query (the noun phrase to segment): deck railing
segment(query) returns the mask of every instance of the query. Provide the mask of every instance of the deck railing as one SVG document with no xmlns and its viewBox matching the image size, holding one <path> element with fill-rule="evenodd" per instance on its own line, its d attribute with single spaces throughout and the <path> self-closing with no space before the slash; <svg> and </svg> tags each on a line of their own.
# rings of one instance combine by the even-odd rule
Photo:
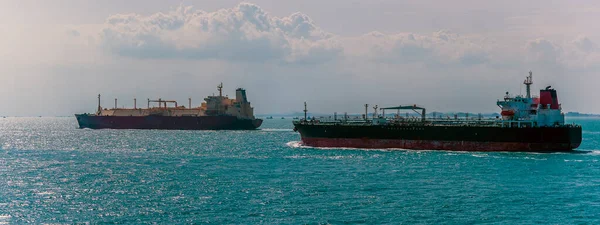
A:
<svg viewBox="0 0 600 225">
<path fill-rule="evenodd" d="M 496 127 L 517 128 L 538 127 L 537 121 L 527 120 L 505 120 L 498 118 L 468 118 L 464 117 L 460 118 L 427 118 L 424 120 L 420 118 L 368 118 L 366 119 L 359 117 L 336 118 L 332 117 L 319 117 L 317 118 L 310 118 L 307 120 L 302 119 L 298 120 L 293 120 L 297 123 L 330 125 L 335 124 L 340 125 L 369 126 L 374 124 L 385 125 L 408 126 L 479 126 Z M 575 124 L 564 124 L 563 126 L 575 127 L 580 126 Z"/>
</svg>

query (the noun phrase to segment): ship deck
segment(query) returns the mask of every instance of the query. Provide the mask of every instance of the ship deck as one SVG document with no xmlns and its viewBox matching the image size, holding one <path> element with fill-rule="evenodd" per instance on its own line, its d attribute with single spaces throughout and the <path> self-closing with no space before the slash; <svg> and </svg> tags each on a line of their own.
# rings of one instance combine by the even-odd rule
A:
<svg viewBox="0 0 600 225">
<path fill-rule="evenodd" d="M 292 121 L 294 124 L 330 126 L 332 125 L 343 126 L 372 126 L 376 125 L 385 126 L 458 126 L 463 127 L 467 126 L 472 127 L 504 127 L 519 128 L 538 127 L 536 121 L 526 120 L 513 120 L 491 119 L 480 119 L 476 118 L 470 119 L 465 118 L 461 119 L 428 119 L 424 120 L 415 118 L 415 119 L 380 118 L 370 119 L 336 119 L 321 118 L 317 119 L 305 120 L 304 119 Z M 572 124 L 559 125 L 562 127 L 577 127 L 580 125 Z"/>
</svg>

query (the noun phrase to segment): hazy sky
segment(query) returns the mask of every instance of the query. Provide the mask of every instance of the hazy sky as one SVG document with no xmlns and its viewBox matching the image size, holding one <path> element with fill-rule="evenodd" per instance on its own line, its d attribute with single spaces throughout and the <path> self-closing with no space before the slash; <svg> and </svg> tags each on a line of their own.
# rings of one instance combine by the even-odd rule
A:
<svg viewBox="0 0 600 225">
<path fill-rule="evenodd" d="M 534 90 L 551 85 L 557 89 L 564 110 L 600 113 L 599 95 L 595 88 L 600 82 L 600 31 L 597 23 L 600 19 L 600 1 L 511 0 L 503 1 L 457 0 L 451 1 L 367 0 L 305 0 L 301 1 L 259 0 L 248 2 L 229 0 L 187 0 L 183 1 L 141 0 L 116 1 L 64 0 L 44 1 L 18 0 L 2 0 L 0 6 L 0 115 L 30 116 L 41 115 L 71 115 L 95 110 L 97 93 L 103 94 L 103 106 L 112 107 L 114 98 L 119 98 L 119 105 L 132 106 L 134 97 L 139 99 L 154 98 L 173 99 L 185 104 L 190 96 L 197 105 L 205 96 L 216 92 L 216 85 L 223 81 L 225 93 L 233 96 L 235 87 L 244 87 L 257 113 L 281 113 L 301 111 L 305 100 L 313 112 L 361 112 L 364 103 L 381 105 L 419 104 L 433 111 L 493 112 L 498 110 L 495 101 L 507 91 L 517 94 L 525 90 L 522 83 L 529 70 L 534 71 Z"/>
</svg>

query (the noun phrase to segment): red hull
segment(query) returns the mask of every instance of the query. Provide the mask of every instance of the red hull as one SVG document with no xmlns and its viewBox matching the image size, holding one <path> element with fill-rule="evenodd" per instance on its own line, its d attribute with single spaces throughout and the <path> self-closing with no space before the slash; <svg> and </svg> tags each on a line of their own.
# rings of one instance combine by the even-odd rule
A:
<svg viewBox="0 0 600 225">
<path fill-rule="evenodd" d="M 553 152 L 568 151 L 573 149 L 579 147 L 579 144 L 555 143 L 530 143 L 508 142 L 484 142 L 462 141 L 439 141 L 417 140 L 380 139 L 362 139 L 340 138 L 301 138 L 304 145 L 315 147 L 335 147 L 358 148 L 373 148 L 378 149 L 393 148 L 419 150 L 442 150 L 465 151 L 492 151 L 545 152 Z"/>
</svg>

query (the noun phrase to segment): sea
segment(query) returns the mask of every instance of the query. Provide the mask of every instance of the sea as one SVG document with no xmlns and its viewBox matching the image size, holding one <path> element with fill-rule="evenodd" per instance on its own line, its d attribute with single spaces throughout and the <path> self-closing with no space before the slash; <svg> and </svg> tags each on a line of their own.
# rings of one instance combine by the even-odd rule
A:
<svg viewBox="0 0 600 225">
<path fill-rule="evenodd" d="M 78 128 L 74 117 L 43 117 L 27 118 L 9 117 L 0 119 L 0 224 L 115 224 L 414 224 L 600 224 L 600 119 L 586 118 L 569 118 L 566 122 L 581 124 L 583 128 L 583 144 L 573 153 L 507 153 L 395 150 L 374 150 L 306 147 L 301 145 L 299 134 L 293 131 L 291 119 L 266 119 L 260 130 L 246 131 L 91 130 Z"/>
</svg>

